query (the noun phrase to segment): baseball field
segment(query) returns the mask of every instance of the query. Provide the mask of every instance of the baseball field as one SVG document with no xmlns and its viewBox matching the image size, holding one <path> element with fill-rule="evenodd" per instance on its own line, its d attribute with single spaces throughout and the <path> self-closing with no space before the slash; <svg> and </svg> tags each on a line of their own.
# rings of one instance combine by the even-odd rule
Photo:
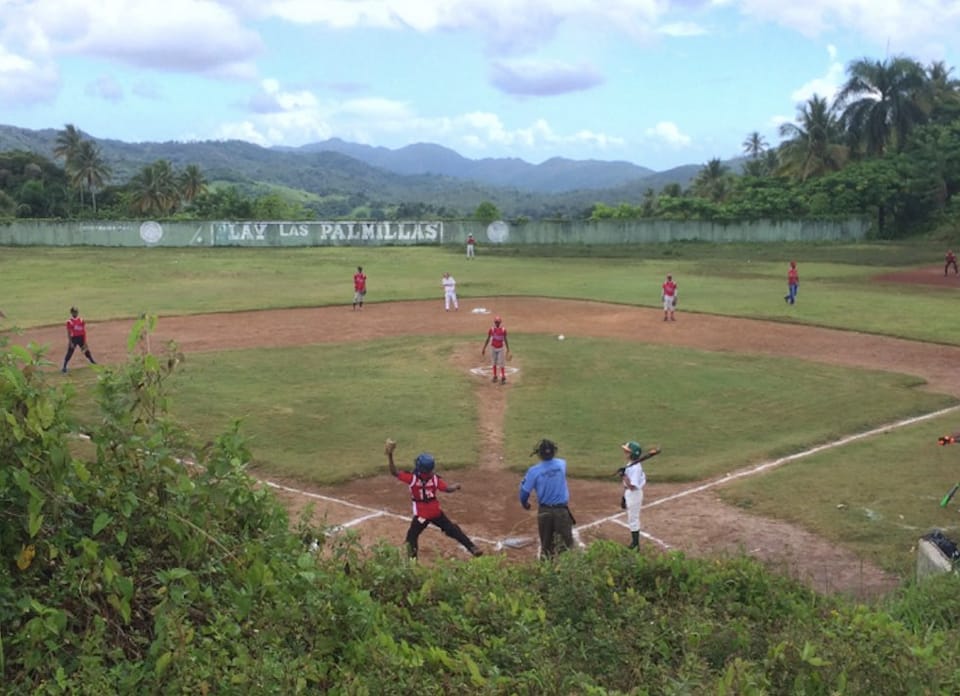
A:
<svg viewBox="0 0 960 696">
<path fill-rule="evenodd" d="M 47 346 L 51 377 L 74 388 L 77 419 L 96 418 L 91 386 L 97 374 L 76 354 L 67 375 L 60 374 L 67 309 L 76 304 L 87 321 L 90 349 L 106 367 L 124 360 L 132 320 L 144 312 L 160 316 L 153 351 L 174 340 L 187 357 L 173 384 L 173 412 L 201 444 L 239 420 L 255 454 L 251 475 L 274 486 L 293 512 L 308 511 L 365 544 L 384 539 L 401 544 L 410 508 L 405 489 L 386 474 L 382 440 L 395 438 L 401 467 L 425 450 L 436 455 L 440 473 L 464 488 L 442 500 L 448 515 L 490 552 L 525 559 L 536 553 L 534 514 L 521 510 L 515 493 L 533 445 L 541 436 L 556 440 L 571 469 L 571 502 L 580 541 L 629 538 L 619 506 L 620 443 L 630 438 L 665 451 L 649 463 L 643 524 L 649 549 L 678 549 L 694 555 L 746 552 L 823 590 L 876 595 L 911 575 L 916 538 L 935 527 L 956 533 L 960 500 L 943 509 L 939 499 L 960 477 L 960 449 L 937 446 L 937 436 L 960 430 L 960 327 L 950 320 L 960 289 L 960 277 L 943 275 L 941 244 L 915 243 L 843 245 L 659 245 L 624 248 L 482 249 L 468 262 L 459 248 L 197 249 L 4 249 L 1 259 L 3 325 L 15 343 Z M 492 384 L 481 348 L 494 313 L 503 317 L 512 350 L 507 385 Z M 679 282 L 677 322 L 663 322 L 658 290 L 668 272 Z M 423 542 L 421 557 L 466 555 L 454 542 L 430 531 Z M 351 278 L 357 264 L 368 274 L 369 293 L 362 311 L 353 311 Z M 444 313 L 440 277 L 446 271 L 456 278 L 461 310 Z M 797 305 L 784 304 L 787 263 L 797 260 L 801 279 Z"/>
</svg>

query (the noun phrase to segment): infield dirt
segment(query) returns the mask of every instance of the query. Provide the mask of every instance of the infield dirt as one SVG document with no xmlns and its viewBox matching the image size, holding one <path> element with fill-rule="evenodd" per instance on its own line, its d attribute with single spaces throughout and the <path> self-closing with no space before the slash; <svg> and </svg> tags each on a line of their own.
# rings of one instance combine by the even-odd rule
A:
<svg viewBox="0 0 960 696">
<path fill-rule="evenodd" d="M 715 351 L 786 356 L 827 363 L 912 374 L 923 378 L 936 391 L 960 396 L 960 348 L 807 326 L 678 312 L 676 322 L 663 323 L 661 310 L 598 303 L 535 298 L 462 298 L 460 312 L 443 312 L 442 302 L 428 301 L 365 305 L 362 311 L 352 312 L 350 306 L 166 317 L 159 322 L 156 340 L 174 339 L 187 355 L 239 346 L 247 348 L 362 341 L 377 337 L 428 334 L 464 336 L 464 343 L 450 358 L 465 371 L 482 363 L 478 352 L 491 317 L 470 310 L 481 306 L 503 316 L 512 334 L 537 333 L 607 337 Z M 711 489 L 644 509 L 643 529 L 665 545 L 645 542 L 650 549 L 674 548 L 695 556 L 745 552 L 823 592 L 842 592 L 860 597 L 876 596 L 896 586 L 899 579 L 843 548 L 792 525 L 754 515 L 723 503 Z M 486 377 L 477 377 L 474 388 L 479 407 L 480 458 L 475 467 L 449 476 L 463 485 L 463 491 L 444 497 L 444 510 L 489 552 L 519 559 L 532 557 L 537 553 L 535 513 L 522 511 L 515 497 L 519 480 L 515 473 L 501 470 L 503 406 L 513 383 L 523 383 L 522 350 L 512 364 L 521 369 L 506 386 L 492 385 Z M 303 482 L 264 477 L 293 491 L 277 490 L 277 494 L 295 514 L 311 503 L 318 518 L 330 524 L 349 525 L 364 546 L 382 540 L 401 546 L 410 512 L 406 491 L 384 470 L 384 475 L 332 487 L 315 487 Z M 619 482 L 571 480 L 571 505 L 581 526 L 597 522 L 579 535 L 584 543 L 601 538 L 629 542 L 619 509 Z M 92 323 L 91 342 L 100 362 L 124 361 L 129 320 Z M 422 563 L 438 556 L 468 558 L 460 546 L 431 529 L 421 544 Z M 954 276 L 943 279 L 941 267 L 927 272 L 877 278 L 882 282 L 933 282 L 960 285 Z M 64 331 L 60 325 L 31 330 L 15 341 L 61 345 Z M 649 504 L 693 485 L 648 483 L 645 500 Z M 534 540 L 517 549 L 495 543 L 507 539 Z"/>
</svg>

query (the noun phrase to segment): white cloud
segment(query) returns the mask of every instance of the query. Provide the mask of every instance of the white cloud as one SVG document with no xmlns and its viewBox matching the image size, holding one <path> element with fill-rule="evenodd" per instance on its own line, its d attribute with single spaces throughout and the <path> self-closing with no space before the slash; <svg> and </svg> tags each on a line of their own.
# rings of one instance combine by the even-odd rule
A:
<svg viewBox="0 0 960 696">
<path fill-rule="evenodd" d="M 760 20 L 772 22 L 797 31 L 807 36 L 815 37 L 829 31 L 849 31 L 865 36 L 877 46 L 890 47 L 893 52 L 925 57 L 933 50 L 938 51 L 937 42 L 952 42 L 960 30 L 960 4 L 954 0 L 915 0 L 911 3 L 900 0 L 809 0 L 799 3 L 776 0 L 738 0 L 729 4 L 737 6 L 742 14 Z"/>
<path fill-rule="evenodd" d="M 648 34 L 666 8 L 662 0 L 529 0 L 322 0 L 266 0 L 255 10 L 265 16 L 277 17 L 294 23 L 327 25 L 336 28 L 369 27 L 392 29 L 410 29 L 423 33 L 438 31 L 476 31 L 483 35 L 490 46 L 501 52 L 523 53 L 550 40 L 562 24 L 569 23 L 597 25 L 631 34 Z"/>
<path fill-rule="evenodd" d="M 678 38 L 700 36 L 708 34 L 707 30 L 695 22 L 674 22 L 661 25 L 657 28 L 657 32 L 664 35 Z"/>
<path fill-rule="evenodd" d="M 0 103 L 13 104 L 31 104 L 52 101 L 60 87 L 60 74 L 56 64 L 48 60 L 37 60 L 27 56 L 9 52 L 0 42 Z"/>
<path fill-rule="evenodd" d="M 15 3 L 17 10 L 0 12 L 0 46 L 7 46 L 7 53 L 18 55 L 33 65 L 38 78 L 43 79 L 45 66 L 68 57 L 99 58 L 138 68 L 233 77 L 250 77 L 256 73 L 253 60 L 262 50 L 263 44 L 258 34 L 242 24 L 227 2 L 211 0 L 96 0 L 35 0 Z M 0 80 L 10 80 L 9 68 L 0 68 Z M 15 104 L 29 101 L 14 95 Z"/>
<path fill-rule="evenodd" d="M 793 101 L 799 104 L 807 101 L 815 95 L 826 98 L 828 102 L 831 101 L 840 88 L 845 79 L 845 69 L 842 63 L 836 61 L 837 52 L 835 46 L 829 45 L 827 51 L 830 61 L 825 74 L 810 80 L 793 91 L 790 96 Z"/>
<path fill-rule="evenodd" d="M 416 141 L 438 142 L 446 140 L 476 152 L 517 149 L 536 154 L 537 150 L 569 146 L 595 152 L 624 146 L 624 139 L 594 130 L 582 129 L 569 133 L 558 133 L 546 119 L 540 118 L 525 126 L 509 128 L 497 114 L 490 112 L 467 112 L 450 116 L 431 116 L 420 114 L 407 102 L 382 98 L 370 98 L 323 101 L 307 90 L 288 91 L 275 79 L 262 80 L 259 90 L 251 100 L 253 107 L 248 118 L 238 122 L 223 123 L 217 130 L 215 137 L 245 139 L 261 145 L 298 145 L 337 136 L 351 141 L 397 147 Z"/>
<path fill-rule="evenodd" d="M 692 143 L 692 139 L 688 136 L 682 133 L 677 125 L 668 121 L 662 121 L 657 123 L 654 127 L 648 129 L 644 132 L 647 136 L 661 141 L 672 147 L 689 147 Z"/>
</svg>

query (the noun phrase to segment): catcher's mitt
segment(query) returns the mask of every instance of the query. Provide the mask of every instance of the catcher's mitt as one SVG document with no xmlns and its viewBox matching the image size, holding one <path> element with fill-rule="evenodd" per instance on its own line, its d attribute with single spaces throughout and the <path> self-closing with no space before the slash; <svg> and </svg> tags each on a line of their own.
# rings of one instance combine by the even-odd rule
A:
<svg viewBox="0 0 960 696">
<path fill-rule="evenodd" d="M 396 446 L 396 442 L 392 439 L 388 438 L 385 442 L 384 450 L 385 454 L 392 454 L 395 450 Z"/>
</svg>

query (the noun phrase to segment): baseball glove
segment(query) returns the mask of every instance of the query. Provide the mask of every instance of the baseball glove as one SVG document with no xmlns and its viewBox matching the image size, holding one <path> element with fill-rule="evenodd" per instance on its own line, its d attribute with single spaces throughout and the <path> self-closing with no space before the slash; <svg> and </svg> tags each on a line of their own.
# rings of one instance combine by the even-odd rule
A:
<svg viewBox="0 0 960 696">
<path fill-rule="evenodd" d="M 392 454 L 395 450 L 396 446 L 396 442 L 392 439 L 388 438 L 385 442 L 384 450 L 385 454 Z"/>
</svg>

